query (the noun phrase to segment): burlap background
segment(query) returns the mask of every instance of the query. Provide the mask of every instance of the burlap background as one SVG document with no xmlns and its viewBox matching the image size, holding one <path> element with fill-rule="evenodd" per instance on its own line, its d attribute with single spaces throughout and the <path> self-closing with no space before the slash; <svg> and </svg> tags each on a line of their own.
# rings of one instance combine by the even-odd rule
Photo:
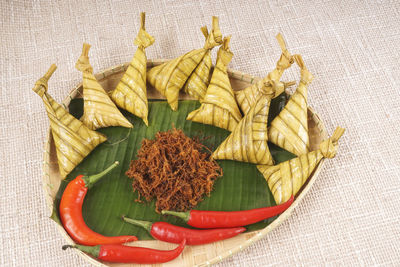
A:
<svg viewBox="0 0 400 267">
<path fill-rule="evenodd" d="M 4 1 L 0 2 L 1 29 L 0 68 L 1 72 L 0 133 L 0 265 L 15 266 L 88 266 L 72 251 L 61 251 L 64 241 L 49 218 L 41 185 L 43 146 L 49 123 L 41 100 L 31 90 L 34 83 L 47 69 L 51 63 L 57 63 L 59 68 L 50 82 L 51 93 L 59 102 L 66 96 L 70 89 L 80 81 L 81 76 L 74 66 L 84 40 L 92 44 L 91 61 L 96 71 L 130 60 L 135 49 L 132 44 L 139 25 L 139 11 L 147 11 L 147 30 L 157 38 L 155 44 L 147 50 L 148 58 L 172 58 L 203 44 L 203 38 L 198 28 L 205 24 L 210 25 L 211 15 L 219 15 L 223 34 L 232 34 L 232 50 L 235 55 L 229 67 L 262 77 L 272 68 L 279 56 L 279 48 L 274 37 L 280 31 L 285 37 L 291 52 L 303 54 L 305 62 L 316 78 L 310 87 L 309 102 L 322 117 L 330 134 L 338 124 L 348 129 L 340 143 L 340 152 L 336 158 L 327 162 L 317 182 L 290 219 L 266 237 L 243 252 L 223 262 L 219 266 L 358 265 L 400 265 L 400 214 L 399 210 L 400 176 L 400 103 L 399 65 L 400 59 L 400 3 L 396 1 L 380 1 L 370 4 L 353 1 L 292 1 L 288 2 L 256 1 L 140 1 Z M 285 75 L 286 79 L 298 79 L 298 70 L 296 66 Z"/>
</svg>

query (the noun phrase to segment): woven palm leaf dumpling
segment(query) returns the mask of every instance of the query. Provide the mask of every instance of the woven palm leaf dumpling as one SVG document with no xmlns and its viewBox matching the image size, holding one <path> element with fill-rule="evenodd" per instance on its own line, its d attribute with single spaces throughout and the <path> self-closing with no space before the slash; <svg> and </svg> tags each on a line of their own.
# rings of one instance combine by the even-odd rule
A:
<svg viewBox="0 0 400 267">
<path fill-rule="evenodd" d="M 138 34 L 133 43 L 138 47 L 125 73 L 122 77 L 116 88 L 111 93 L 111 98 L 117 105 L 119 107 L 128 111 L 138 117 L 143 119 L 144 123 L 148 126 L 148 106 L 146 82 L 147 60 L 145 49 L 154 43 L 154 37 L 147 33 L 145 29 L 145 13 L 141 12 L 140 28 Z"/>
<path fill-rule="evenodd" d="M 336 155 L 338 147 L 338 140 L 344 134 L 345 128 L 337 127 L 332 136 L 328 139 L 321 142 L 319 149 L 302 155 L 274 166 L 260 165 L 257 166 L 258 170 L 262 173 L 267 182 L 277 204 L 287 201 L 292 195 L 296 195 L 304 184 L 305 184 L 309 177 L 323 158 L 332 158 Z"/>
<path fill-rule="evenodd" d="M 304 64 L 302 57 L 298 55 L 293 56 L 300 68 L 300 75 L 301 75 L 299 84 L 296 90 L 290 98 L 288 102 L 276 118 L 274 118 L 269 129 L 268 134 L 269 141 L 294 154 L 299 156 L 309 152 L 309 137 L 308 130 L 307 109 L 308 111 L 307 102 L 307 91 L 308 93 L 307 85 L 313 80 L 313 76 L 307 69 Z"/>
<path fill-rule="evenodd" d="M 271 86 L 267 83 L 261 88 L 258 100 L 250 109 L 230 135 L 223 141 L 217 149 L 213 152 L 212 157 L 215 159 L 223 160 L 223 159 L 247 162 L 258 164 L 273 165 L 273 160 L 267 143 L 268 139 L 267 126 L 270 103 L 277 90 L 281 90 L 275 86 Z"/>
<path fill-rule="evenodd" d="M 216 64 L 205 96 L 201 102 L 201 106 L 197 109 L 188 114 L 187 119 L 196 122 L 213 125 L 217 127 L 223 128 L 229 131 L 233 131 L 242 118 L 239 108 L 237 105 L 227 72 L 227 66 L 233 57 L 233 53 L 230 51 L 229 46 L 230 36 L 224 38 L 222 46 L 218 49 Z"/>
<path fill-rule="evenodd" d="M 50 122 L 50 126 L 55 145 L 60 175 L 63 179 L 99 144 L 106 141 L 106 137 L 99 133 L 88 128 L 80 121 L 70 114 L 47 93 L 48 85 L 48 81 L 56 69 L 56 65 L 53 64 L 45 75 L 37 81 L 33 89 L 43 100 Z"/>
<path fill-rule="evenodd" d="M 201 101 L 204 97 L 210 80 L 210 75 L 212 64 L 211 54 L 211 50 L 207 50 L 207 51 L 203 58 L 196 68 L 188 79 L 184 86 L 184 91 L 196 99 Z M 208 38 L 209 34 L 206 26 L 201 28 L 201 29 L 206 39 Z"/>
<path fill-rule="evenodd" d="M 176 111 L 178 108 L 178 100 L 179 92 L 195 69 L 200 63 L 208 51 L 222 42 L 222 35 L 220 31 L 217 17 L 213 17 L 212 29 L 206 40 L 204 47 L 200 49 L 193 50 L 179 57 L 150 69 L 147 74 L 147 81 L 166 98 L 172 110 Z"/>
<path fill-rule="evenodd" d="M 84 106 L 83 115 L 81 119 L 84 124 L 89 128 L 93 130 L 100 128 L 112 126 L 120 126 L 130 128 L 134 126 L 125 118 L 112 101 L 106 92 L 102 87 L 93 74 L 93 69 L 89 62 L 88 52 L 89 54 L 90 45 L 84 42 L 81 55 L 76 63 L 76 68 L 82 72 L 83 78 L 83 92 Z"/>
<path fill-rule="evenodd" d="M 271 87 L 274 86 L 280 90 L 275 90 L 275 94 L 273 97 L 279 96 L 284 90 L 286 88 L 294 84 L 294 82 L 290 82 L 286 83 L 280 82 L 280 80 L 285 70 L 289 68 L 294 62 L 294 58 L 287 49 L 285 42 L 281 34 L 278 34 L 276 37 L 282 51 L 280 58 L 277 63 L 275 69 L 268 73 L 266 77 L 252 85 L 244 89 L 239 91 L 235 91 L 236 99 L 240 108 L 245 115 L 256 102 L 260 94 L 260 90 L 264 87 L 264 83 Z M 279 85 L 279 87 L 276 86 Z"/>
</svg>

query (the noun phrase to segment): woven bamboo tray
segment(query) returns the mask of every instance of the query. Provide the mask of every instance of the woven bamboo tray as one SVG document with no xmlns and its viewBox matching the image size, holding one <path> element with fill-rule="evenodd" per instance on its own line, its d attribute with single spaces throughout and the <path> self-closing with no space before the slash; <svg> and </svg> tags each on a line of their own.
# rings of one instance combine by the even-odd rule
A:
<svg viewBox="0 0 400 267">
<path fill-rule="evenodd" d="M 153 265 L 156 266 L 206 266 L 223 261 L 226 258 L 246 248 L 250 245 L 262 238 L 288 218 L 298 204 L 311 188 L 320 172 L 324 159 L 322 159 L 312 175 L 296 197 L 294 203 L 285 212 L 280 215 L 268 226 L 260 230 L 242 234 L 230 239 L 200 246 L 186 246 L 183 253 L 176 259 L 168 263 Z M 49 130 L 46 144 L 44 149 L 43 182 L 43 186 L 49 210 L 53 211 L 53 202 L 60 185 L 61 177 L 58 170 L 57 158 L 55 149 L 50 130 Z M 309 136 L 312 150 L 318 149 L 320 142 L 328 137 L 325 127 L 317 114 L 309 107 L 308 115 Z M 105 90 L 110 90 L 114 89 L 130 63 L 127 63 L 107 69 L 95 75 Z M 254 77 L 236 70 L 228 70 L 233 90 L 241 90 L 258 81 L 261 78 Z M 136 241 L 134 245 L 162 249 L 173 249 L 177 245 L 155 240 L 147 240 L 145 241 Z M 126 267 L 137 266 L 133 264 L 105 264 L 77 250 L 74 250 L 83 258 L 96 266 L 122 266 Z M 70 93 L 62 104 L 67 109 L 72 98 L 82 97 L 82 84 L 78 84 Z M 165 99 L 155 89 L 149 86 L 148 89 L 148 97 L 154 99 Z M 69 244 L 73 244 L 72 240 L 66 232 L 61 226 L 57 225 L 60 232 Z M 148 60 L 148 68 L 165 62 L 167 60 Z M 182 93 L 179 99 L 191 99 L 188 95 Z M 142 266 L 151 266 L 149 265 L 139 265 Z"/>
</svg>

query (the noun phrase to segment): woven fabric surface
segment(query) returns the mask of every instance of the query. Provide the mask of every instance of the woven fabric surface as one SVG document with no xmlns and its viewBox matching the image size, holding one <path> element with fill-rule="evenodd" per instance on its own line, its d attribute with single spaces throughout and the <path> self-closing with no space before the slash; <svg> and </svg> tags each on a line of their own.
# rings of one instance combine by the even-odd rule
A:
<svg viewBox="0 0 400 267">
<path fill-rule="evenodd" d="M 400 136 L 400 1 L 394 1 L 222 1 L 44 1 L 0 1 L 1 28 L 0 65 L 1 80 L 0 109 L 0 179 L 0 266 L 91 266 L 72 251 L 62 251 L 61 247 L 65 242 L 50 218 L 42 187 L 43 148 L 49 124 L 42 101 L 31 89 L 38 78 L 55 62 L 59 67 L 48 85 L 56 101 L 62 101 L 73 87 L 80 82 L 81 75 L 74 67 L 84 41 L 92 45 L 90 60 L 96 72 L 130 60 L 135 50 L 133 40 L 139 27 L 139 13 L 146 10 L 146 28 L 156 39 L 155 44 L 146 50 L 148 58 L 172 58 L 202 45 L 204 39 L 199 29 L 204 24 L 210 25 L 212 15 L 219 16 L 223 34 L 232 34 L 231 45 L 234 56 L 229 68 L 262 77 L 273 68 L 281 52 L 274 36 L 279 32 L 283 33 L 290 52 L 302 54 L 307 67 L 316 77 L 309 88 L 309 104 L 321 115 L 330 135 L 338 124 L 348 130 L 341 139 L 337 158 L 327 161 L 316 183 L 288 220 L 261 240 L 242 252 L 221 262 L 218 266 L 279 266 L 400 265 Z M 293 67 L 284 74 L 284 80 L 296 80 L 299 76 L 299 68 Z"/>
</svg>

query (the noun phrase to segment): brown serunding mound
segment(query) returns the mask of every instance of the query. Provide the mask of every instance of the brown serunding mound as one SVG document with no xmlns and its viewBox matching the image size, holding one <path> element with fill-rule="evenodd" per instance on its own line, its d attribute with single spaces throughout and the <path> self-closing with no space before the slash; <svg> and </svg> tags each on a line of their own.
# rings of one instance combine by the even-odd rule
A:
<svg viewBox="0 0 400 267">
<path fill-rule="evenodd" d="M 156 200 L 156 210 L 158 213 L 162 210 L 173 210 L 184 211 L 196 206 L 198 202 L 202 200 L 204 194 L 209 195 L 213 188 L 213 184 L 217 177 L 222 176 L 222 168 L 210 157 L 209 149 L 200 143 L 197 139 L 188 137 L 181 131 L 174 128 L 166 132 L 158 132 L 154 140 L 144 139 L 136 160 L 131 161 L 129 170 L 125 173 L 128 177 L 133 178 L 133 190 L 138 191 L 139 195 L 137 201 L 142 202 L 140 197 L 144 197 L 147 201 L 151 201 L 155 196 Z"/>
</svg>

